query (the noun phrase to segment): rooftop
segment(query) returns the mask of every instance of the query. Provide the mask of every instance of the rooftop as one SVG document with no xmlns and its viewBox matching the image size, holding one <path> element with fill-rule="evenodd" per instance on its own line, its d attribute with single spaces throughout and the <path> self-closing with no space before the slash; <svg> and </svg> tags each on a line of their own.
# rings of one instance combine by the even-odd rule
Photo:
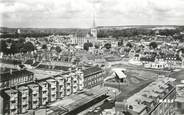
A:
<svg viewBox="0 0 184 115">
<path fill-rule="evenodd" d="M 84 70 L 82 70 L 84 74 L 84 78 L 85 77 L 91 76 L 90 75 L 98 72 L 102 72 L 103 71 L 100 67 L 96 66 L 92 67 L 91 67 Z"/>
<path fill-rule="evenodd" d="M 130 106 L 132 106 L 132 110 L 135 112 L 139 113 L 145 109 L 146 105 L 143 104 L 144 100 L 145 101 L 149 103 L 155 101 L 151 98 L 150 97 L 150 96 L 154 97 L 158 97 L 162 91 L 163 93 L 168 86 L 167 84 L 168 82 L 172 82 L 176 79 L 165 77 L 164 78 L 160 78 L 157 80 L 153 82 L 139 92 L 135 94 L 129 98 L 127 100 L 127 104 Z"/>
<path fill-rule="evenodd" d="M 127 77 L 124 72 L 125 70 L 121 68 L 114 68 L 113 70 L 117 76 L 121 79 L 122 78 L 126 78 Z"/>
<path fill-rule="evenodd" d="M 10 59 L 0 59 L 0 62 L 3 63 L 16 65 L 21 64 L 21 61 L 20 60 Z"/>
<path fill-rule="evenodd" d="M 61 70 L 60 72 L 58 71 L 47 70 L 37 69 L 31 69 L 30 71 L 34 73 L 34 77 L 38 80 L 39 80 L 51 77 L 57 75 L 61 73 Z"/>
<path fill-rule="evenodd" d="M 0 82 L 4 82 L 10 80 L 14 78 L 18 78 L 19 77 L 33 75 L 34 73 L 27 70 L 11 70 L 10 72 L 2 73 L 0 75 L 1 77 Z"/>
<path fill-rule="evenodd" d="M 64 71 L 68 71 L 71 67 L 64 66 L 52 65 L 41 64 L 36 68 L 39 69 L 52 70 L 56 70 L 56 71 L 60 70 Z M 74 69 L 73 67 L 72 69 Z"/>
</svg>

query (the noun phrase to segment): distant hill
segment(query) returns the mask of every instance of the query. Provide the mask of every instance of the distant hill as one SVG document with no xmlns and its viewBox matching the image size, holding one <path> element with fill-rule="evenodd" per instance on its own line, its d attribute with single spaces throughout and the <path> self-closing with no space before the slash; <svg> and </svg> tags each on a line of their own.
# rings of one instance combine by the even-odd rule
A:
<svg viewBox="0 0 184 115">
<path fill-rule="evenodd" d="M 184 26 L 172 25 L 129 25 L 125 26 L 98 26 L 97 28 L 101 30 L 102 29 L 119 29 L 117 30 L 126 29 L 134 28 L 139 29 L 152 29 L 157 28 L 157 29 L 161 28 L 170 29 L 179 28 L 177 27 L 181 28 L 179 27 L 184 27 Z"/>
<path fill-rule="evenodd" d="M 158 30 L 159 30 L 159 34 L 164 35 L 170 35 L 179 34 L 180 32 L 184 32 L 184 26 L 170 25 L 128 25 L 126 26 L 100 26 L 96 27 L 98 31 L 98 35 L 99 39 L 100 37 L 102 38 L 111 36 L 116 38 L 123 37 L 127 37 L 139 35 L 155 35 L 155 31 Z M 70 34 L 85 35 L 90 32 L 90 28 L 16 28 L 0 27 L 0 37 L 3 38 L 8 38 L 27 37 L 42 37 L 47 36 L 53 34 L 67 35 Z M 20 34 L 18 35 L 16 34 L 18 29 L 20 29 Z"/>
<path fill-rule="evenodd" d="M 55 33 L 57 34 L 60 33 L 67 33 L 65 34 L 70 33 L 80 33 L 87 32 L 90 30 L 88 29 L 74 28 L 12 28 L 4 27 L 0 27 L 0 32 L 3 33 L 9 33 L 13 34 L 16 33 L 17 29 L 20 29 L 21 33 L 26 33 L 24 34 L 29 33 L 53 33 L 51 34 Z"/>
<path fill-rule="evenodd" d="M 78 33 L 89 32 L 89 29 L 91 28 L 12 28 L 4 27 L 0 27 L 0 32 L 3 33 L 16 33 L 17 29 L 20 29 L 22 33 L 35 33 L 33 32 L 40 33 Z M 176 28 L 182 28 L 180 27 L 184 28 L 184 26 L 168 25 L 126 25 L 128 26 L 124 25 L 126 26 L 98 26 L 97 29 L 100 30 L 107 29 L 111 30 L 113 29 L 117 30 L 126 29 L 134 28 L 141 29 L 155 29 L 153 28 L 157 29 L 162 28 L 163 30 L 163 28 L 167 29 Z"/>
</svg>

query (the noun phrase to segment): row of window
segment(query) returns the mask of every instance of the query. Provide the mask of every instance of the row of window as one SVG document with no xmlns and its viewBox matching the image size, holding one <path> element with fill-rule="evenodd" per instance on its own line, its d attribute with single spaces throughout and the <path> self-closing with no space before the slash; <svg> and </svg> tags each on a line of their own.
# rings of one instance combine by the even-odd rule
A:
<svg viewBox="0 0 184 115">
<path fill-rule="evenodd" d="M 14 86 L 18 86 L 16 85 L 30 81 L 33 81 L 34 79 L 33 75 L 29 75 L 31 76 L 25 76 L 17 78 L 11 79 L 11 80 L 0 83 L 0 88 L 6 88 Z"/>
</svg>

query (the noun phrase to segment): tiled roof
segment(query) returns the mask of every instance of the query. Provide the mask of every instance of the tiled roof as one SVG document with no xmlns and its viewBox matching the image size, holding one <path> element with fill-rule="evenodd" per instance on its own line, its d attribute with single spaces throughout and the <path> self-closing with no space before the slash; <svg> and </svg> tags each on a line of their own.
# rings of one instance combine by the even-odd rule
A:
<svg viewBox="0 0 184 115">
<path fill-rule="evenodd" d="M 25 70 L 19 70 L 21 71 L 17 70 L 16 71 L 12 71 L 12 73 L 8 72 L 9 73 L 3 73 L 0 75 L 1 77 L 0 82 L 2 82 L 7 81 L 11 79 L 20 77 L 24 76 L 33 75 L 33 73 L 29 71 Z"/>
<path fill-rule="evenodd" d="M 82 70 L 84 74 L 84 78 L 85 77 L 91 76 L 90 75 L 98 72 L 102 72 L 103 71 L 100 67 L 96 66 L 92 67 L 91 67 L 84 70 Z"/>
<path fill-rule="evenodd" d="M 142 57 L 141 56 L 140 61 L 145 61 L 154 62 L 155 60 L 155 58 L 151 57 Z"/>
<path fill-rule="evenodd" d="M 1 64 L 2 63 L 11 64 L 15 64 L 16 65 L 21 64 L 21 61 L 20 60 L 16 60 L 6 59 L 0 59 Z"/>
<path fill-rule="evenodd" d="M 3 74 L 4 73 L 8 73 L 10 70 L 10 68 L 6 68 L 2 67 L 0 69 L 0 73 Z M 14 71 L 17 69 L 12 69 Z"/>
<path fill-rule="evenodd" d="M 40 62 L 36 62 L 31 65 L 34 66 L 34 67 L 38 65 Z"/>
<path fill-rule="evenodd" d="M 64 66 L 57 66 L 53 65 L 55 66 L 51 65 L 47 65 L 41 64 L 36 68 L 40 69 L 44 69 L 57 70 L 68 71 L 70 67 Z M 73 67 L 72 69 L 74 69 Z"/>
</svg>

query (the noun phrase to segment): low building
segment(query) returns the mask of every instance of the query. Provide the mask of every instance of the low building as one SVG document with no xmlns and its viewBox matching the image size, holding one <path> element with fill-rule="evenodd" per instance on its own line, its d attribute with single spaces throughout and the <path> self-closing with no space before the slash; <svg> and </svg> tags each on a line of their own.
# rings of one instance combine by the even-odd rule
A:
<svg viewBox="0 0 184 115">
<path fill-rule="evenodd" d="M 84 75 L 84 88 L 91 88 L 98 85 L 102 84 L 104 79 L 104 74 L 103 76 L 104 72 L 100 67 L 96 66 L 95 66 L 93 67 L 92 67 L 82 70 Z"/>
<path fill-rule="evenodd" d="M 30 84 L 29 86 L 28 84 L 29 90 L 29 101 L 30 99 L 29 105 L 29 109 L 37 109 L 39 106 L 40 102 L 39 98 L 40 99 L 39 89 L 39 85 L 37 84 Z"/>
<path fill-rule="evenodd" d="M 116 79 L 117 77 L 117 80 L 123 83 L 126 83 L 127 81 L 127 75 L 125 75 L 125 71 L 127 70 L 120 68 L 115 68 L 112 70 L 115 77 Z"/>
<path fill-rule="evenodd" d="M 0 61 L 1 66 L 3 67 L 15 69 L 18 69 L 20 67 L 18 65 L 22 64 L 22 61 L 20 60 L 9 59 L 5 59 L 1 58 Z"/>
<path fill-rule="evenodd" d="M 145 68 L 149 68 L 160 69 L 163 69 L 169 66 L 168 65 L 168 64 L 164 62 L 151 62 L 144 65 Z"/>
<path fill-rule="evenodd" d="M 19 113 L 26 113 L 28 111 L 29 107 L 29 90 L 27 86 L 22 86 L 18 88 L 19 95 L 18 96 L 18 105 Z"/>
<path fill-rule="evenodd" d="M 126 100 L 122 103 L 124 103 L 122 109 L 123 110 L 117 109 L 116 113 L 118 114 L 121 114 L 125 112 L 129 112 L 132 115 L 173 115 L 175 114 L 174 109 L 174 104 L 176 89 L 173 85 L 173 83 L 172 82 L 176 79 L 165 77 L 163 78 L 159 78 L 154 82 L 153 82 L 139 92 L 130 97 Z M 119 108 L 119 105 L 118 106 Z"/>
</svg>

